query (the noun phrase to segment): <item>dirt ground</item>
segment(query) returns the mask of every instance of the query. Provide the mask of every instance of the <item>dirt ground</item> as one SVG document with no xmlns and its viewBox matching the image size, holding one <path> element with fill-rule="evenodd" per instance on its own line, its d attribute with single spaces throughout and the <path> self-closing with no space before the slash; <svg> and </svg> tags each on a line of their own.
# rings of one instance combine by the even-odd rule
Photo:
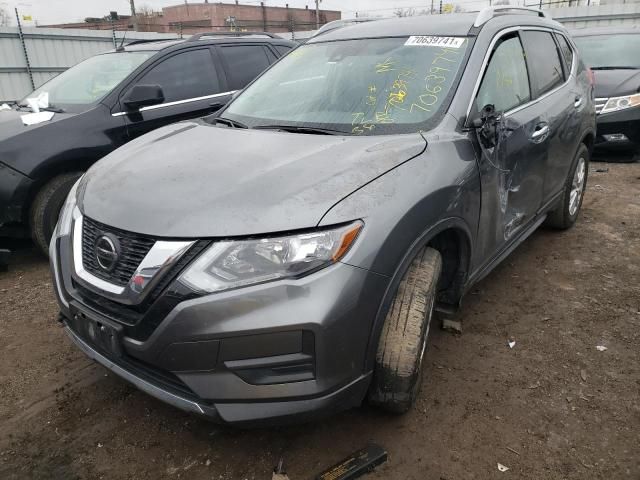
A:
<svg viewBox="0 0 640 480">
<path fill-rule="evenodd" d="M 366 406 L 317 423 L 276 429 L 242 430 L 218 426 L 179 412 L 140 392 L 84 357 L 68 340 L 56 322 L 57 306 L 52 293 L 47 263 L 29 248 L 15 254 L 9 272 L 0 274 L 0 479 L 270 479 L 273 467 L 282 455 L 292 480 L 308 479 L 372 440 L 388 448 L 389 461 L 365 478 L 378 479 L 640 479 L 640 164 L 593 164 L 581 219 L 573 230 L 561 233 L 542 230 L 533 235 L 467 297 L 459 316 L 465 327 L 461 337 L 435 329 L 427 351 L 424 386 L 414 411 L 402 417 L 388 416 Z M 512 350 L 506 343 L 511 336 L 517 342 Z M 499 473 L 498 462 L 511 470 Z"/>
</svg>

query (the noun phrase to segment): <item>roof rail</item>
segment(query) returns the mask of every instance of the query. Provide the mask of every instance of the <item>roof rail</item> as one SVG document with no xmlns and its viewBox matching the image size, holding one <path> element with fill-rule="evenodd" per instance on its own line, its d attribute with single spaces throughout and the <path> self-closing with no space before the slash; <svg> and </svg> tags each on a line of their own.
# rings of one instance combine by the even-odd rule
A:
<svg viewBox="0 0 640 480">
<path fill-rule="evenodd" d="M 197 41 L 204 37 L 213 37 L 217 36 L 226 37 L 233 37 L 256 36 L 265 36 L 269 38 L 280 39 L 284 40 L 285 39 L 272 33 L 264 32 L 240 32 L 230 31 L 226 32 L 219 31 L 215 32 L 206 32 L 195 34 L 187 39 L 188 42 Z"/>
<path fill-rule="evenodd" d="M 313 36 L 314 37 L 341 28 L 352 25 L 379 20 L 382 18 L 357 18 L 355 19 L 349 19 L 337 20 L 327 23 L 318 30 Z"/>
<path fill-rule="evenodd" d="M 551 19 L 551 15 L 547 12 L 538 9 L 526 7 L 511 6 L 507 5 L 508 6 L 500 6 L 486 7 L 479 12 L 474 23 L 474 27 L 480 27 L 498 14 L 503 14 L 514 13 L 514 14 L 523 13 L 536 14 L 538 17 Z"/>
<path fill-rule="evenodd" d="M 125 38 L 125 40 L 124 47 L 132 45 L 148 43 L 154 42 L 165 41 L 179 40 L 179 38 L 162 38 L 160 39 L 134 39 L 128 43 Z"/>
</svg>

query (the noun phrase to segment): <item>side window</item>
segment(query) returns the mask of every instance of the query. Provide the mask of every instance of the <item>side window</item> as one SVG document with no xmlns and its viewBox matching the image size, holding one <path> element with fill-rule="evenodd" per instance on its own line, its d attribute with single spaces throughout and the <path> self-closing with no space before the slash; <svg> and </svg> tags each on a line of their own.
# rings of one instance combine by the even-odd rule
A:
<svg viewBox="0 0 640 480">
<path fill-rule="evenodd" d="M 568 43 L 564 35 L 556 34 L 556 38 L 560 47 L 560 50 L 565 61 L 566 68 L 566 72 L 569 74 L 571 70 L 573 59 L 574 54 L 572 49 Z"/>
<path fill-rule="evenodd" d="M 165 98 L 165 103 L 169 102 L 210 95 L 220 92 L 220 87 L 209 49 L 199 49 L 186 51 L 170 57 L 155 66 L 135 83 L 145 85 L 158 85 L 162 87 Z"/>
<path fill-rule="evenodd" d="M 291 51 L 291 48 L 286 46 L 279 45 L 275 45 L 275 47 L 281 57 L 285 55 Z"/>
<path fill-rule="evenodd" d="M 271 48 L 265 46 L 264 49 L 268 57 L 269 62 L 270 64 L 276 62 L 279 57 L 279 55 L 274 54 L 274 53 Z"/>
<path fill-rule="evenodd" d="M 521 34 L 527 57 L 528 66 L 531 72 L 532 84 L 532 89 L 536 95 L 538 97 L 555 88 L 564 82 L 563 72 L 557 46 L 550 32 L 536 31 L 523 31 Z"/>
<path fill-rule="evenodd" d="M 220 47 L 221 53 L 228 67 L 227 76 L 229 80 L 229 85 L 232 90 L 238 90 L 243 88 L 269 66 L 269 61 L 264 49 L 261 45 L 235 45 L 233 46 L 224 46 Z"/>
<path fill-rule="evenodd" d="M 476 98 L 476 106 L 479 112 L 485 105 L 493 104 L 498 112 L 507 111 L 527 102 L 531 99 L 528 75 L 523 49 L 518 36 L 513 36 L 500 41 L 495 48 L 488 64 Z"/>
</svg>

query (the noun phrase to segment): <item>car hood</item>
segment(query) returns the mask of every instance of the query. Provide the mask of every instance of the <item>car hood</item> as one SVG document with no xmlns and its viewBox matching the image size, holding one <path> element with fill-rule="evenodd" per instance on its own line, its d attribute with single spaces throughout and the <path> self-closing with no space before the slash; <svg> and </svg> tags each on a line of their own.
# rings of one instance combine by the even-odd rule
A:
<svg viewBox="0 0 640 480">
<path fill-rule="evenodd" d="M 160 237 L 187 238 L 226 237 L 288 231 L 316 226 L 330 208 L 350 193 L 391 169 L 423 152 L 427 144 L 421 134 L 359 137 L 302 134 L 259 130 L 234 129 L 209 125 L 202 121 L 192 121 L 161 128 L 117 150 L 100 161 L 89 170 L 79 190 L 79 204 L 83 213 L 94 220 L 128 231 Z"/>
<path fill-rule="evenodd" d="M 640 69 L 634 70 L 624 69 L 618 70 L 594 70 L 595 80 L 595 94 L 596 98 L 607 98 L 631 94 L 640 91 Z"/>
<path fill-rule="evenodd" d="M 11 110 L 4 110 L 0 111 L 0 142 L 2 142 L 25 133 L 44 128 L 52 123 L 60 121 L 75 115 L 74 114 L 62 113 L 55 113 L 50 121 L 28 126 L 24 125 L 21 118 L 24 115 L 32 113 L 28 111 L 18 111 L 13 109 Z"/>
</svg>

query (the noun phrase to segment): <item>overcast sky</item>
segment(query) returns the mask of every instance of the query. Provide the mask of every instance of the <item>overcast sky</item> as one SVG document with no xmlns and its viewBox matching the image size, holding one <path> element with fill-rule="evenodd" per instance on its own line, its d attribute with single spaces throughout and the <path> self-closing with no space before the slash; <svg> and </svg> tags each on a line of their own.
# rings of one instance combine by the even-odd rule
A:
<svg viewBox="0 0 640 480">
<path fill-rule="evenodd" d="M 31 14 L 38 24 L 47 24 L 83 21 L 87 17 L 101 17 L 106 15 L 111 11 L 116 11 L 121 14 L 130 14 L 130 0 L 0 0 L 0 6 L 13 12 L 13 8 L 17 6 L 21 14 Z M 405 7 L 428 8 L 431 4 L 431 0 L 322 0 L 321 8 L 336 10 L 341 10 L 344 18 L 354 17 L 356 11 L 374 16 L 378 15 L 387 16 L 392 14 L 395 8 Z M 287 3 L 293 7 L 315 6 L 314 0 L 264 0 L 267 6 L 283 6 Z M 183 2 L 183 0 L 135 0 L 136 6 L 146 5 L 158 10 L 165 6 L 175 5 Z M 458 3 L 468 9 L 477 9 L 479 4 L 472 0 L 458 0 L 450 3 Z M 261 0 L 240 0 L 240 4 L 259 4 Z M 189 3 L 201 3 L 205 0 L 189 1 Z M 232 3 L 233 0 L 228 0 L 223 3 Z M 439 0 L 435 0 L 435 5 L 439 5 Z"/>
</svg>

